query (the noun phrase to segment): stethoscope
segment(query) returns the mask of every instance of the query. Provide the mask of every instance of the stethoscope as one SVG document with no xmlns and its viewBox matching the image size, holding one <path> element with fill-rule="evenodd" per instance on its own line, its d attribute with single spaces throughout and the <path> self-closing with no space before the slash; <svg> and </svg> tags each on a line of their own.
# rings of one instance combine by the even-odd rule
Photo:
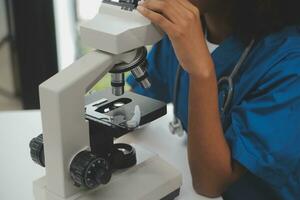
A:
<svg viewBox="0 0 300 200">
<path fill-rule="evenodd" d="M 255 40 L 252 40 L 249 45 L 245 49 L 230 75 L 228 76 L 221 77 L 218 81 L 218 86 L 219 100 L 220 114 L 222 122 L 223 123 L 225 119 L 225 115 L 231 103 L 233 98 L 234 88 L 234 79 L 240 71 L 241 67 L 247 58 L 249 54 L 255 43 Z M 183 70 L 181 66 L 179 65 L 178 65 L 173 93 L 173 102 L 174 106 L 173 113 L 174 117 L 172 121 L 169 123 L 169 127 L 170 131 L 172 134 L 180 136 L 180 137 L 184 135 L 184 129 L 181 120 L 176 116 L 177 112 L 177 107 L 179 92 L 180 80 L 181 74 Z"/>
</svg>

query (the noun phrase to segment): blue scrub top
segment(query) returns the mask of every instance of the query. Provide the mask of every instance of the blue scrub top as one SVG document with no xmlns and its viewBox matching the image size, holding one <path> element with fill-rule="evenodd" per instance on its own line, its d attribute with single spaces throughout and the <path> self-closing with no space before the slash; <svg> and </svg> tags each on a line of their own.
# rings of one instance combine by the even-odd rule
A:
<svg viewBox="0 0 300 200">
<path fill-rule="evenodd" d="M 230 109 L 226 116 L 226 126 L 223 127 L 226 139 L 231 148 L 232 158 L 248 169 L 247 174 L 229 188 L 223 195 L 224 199 L 233 200 L 237 199 L 266 200 L 285 199 L 289 200 L 300 199 L 300 82 L 300 27 L 293 26 L 271 35 L 257 42 L 234 81 L 234 96 Z M 161 41 L 154 46 L 148 56 L 149 67 L 148 71 L 153 86 L 148 90 L 143 90 L 130 76 L 127 81 L 137 93 L 163 101 L 167 103 L 172 102 L 173 92 L 178 62 L 169 39 L 165 36 Z M 236 38 L 232 36 L 225 40 L 212 54 L 218 78 L 230 74 L 245 48 L 243 44 Z M 181 78 L 177 108 L 178 108 L 177 116 L 182 122 L 187 131 L 188 119 L 189 75 L 183 71 Z"/>
</svg>

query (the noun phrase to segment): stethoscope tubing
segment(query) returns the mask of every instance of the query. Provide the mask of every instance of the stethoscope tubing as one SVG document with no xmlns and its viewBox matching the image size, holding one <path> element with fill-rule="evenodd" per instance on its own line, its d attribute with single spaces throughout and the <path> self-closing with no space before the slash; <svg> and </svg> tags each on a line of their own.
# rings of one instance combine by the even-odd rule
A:
<svg viewBox="0 0 300 200">
<path fill-rule="evenodd" d="M 231 103 L 233 97 L 234 87 L 234 83 L 233 81 L 234 79 L 240 71 L 241 67 L 244 63 L 251 51 L 255 43 L 255 41 L 253 38 L 242 54 L 240 58 L 229 76 L 225 76 L 221 77 L 218 81 L 218 88 L 220 88 L 220 84 L 227 83 L 228 87 L 228 93 L 226 96 L 225 102 L 224 103 L 220 109 L 221 113 L 219 114 L 224 115 Z M 173 106 L 174 104 L 173 115 L 174 113 L 173 123 L 181 123 L 179 119 L 176 117 L 177 111 L 177 107 L 179 90 L 181 73 L 183 70 L 180 64 L 178 64 L 175 81 L 175 83 L 173 95 Z"/>
<path fill-rule="evenodd" d="M 236 75 L 237 75 L 240 70 L 241 67 L 247 58 L 249 54 L 255 43 L 255 40 L 251 40 L 250 44 L 248 45 L 242 54 L 239 60 L 234 68 L 232 72 L 229 76 L 229 78 L 233 80 Z"/>
</svg>

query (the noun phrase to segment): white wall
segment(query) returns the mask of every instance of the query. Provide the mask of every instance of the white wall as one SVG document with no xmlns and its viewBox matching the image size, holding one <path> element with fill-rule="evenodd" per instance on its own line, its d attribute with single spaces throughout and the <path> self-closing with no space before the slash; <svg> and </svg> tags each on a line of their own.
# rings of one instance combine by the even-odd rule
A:
<svg viewBox="0 0 300 200">
<path fill-rule="evenodd" d="M 77 11 L 80 19 L 84 21 L 91 19 L 96 15 L 101 4 L 101 0 L 54 0 L 55 17 L 56 27 L 56 35 L 57 41 L 58 55 L 59 69 L 63 69 L 73 63 L 76 57 L 77 50 L 76 49 L 78 25 L 76 23 L 74 17 L 76 11 Z M 74 3 L 76 1 L 78 6 L 77 10 L 74 10 Z"/>
<path fill-rule="evenodd" d="M 58 55 L 58 59 L 59 69 L 63 69 L 65 68 L 74 62 L 76 54 L 76 26 L 74 20 L 74 15 L 73 2 L 76 0 L 54 0 L 54 3 L 56 30 L 57 49 Z"/>
<path fill-rule="evenodd" d="M 80 20 L 87 21 L 85 20 L 89 20 L 95 17 L 95 16 L 98 12 L 100 6 L 102 2 L 103 1 L 97 0 L 77 0 L 77 4 L 78 6 L 77 10 Z"/>
<path fill-rule="evenodd" d="M 10 47 L 9 43 L 6 43 L 5 45 L 0 48 L 0 89 L 12 94 L 15 94 L 15 88 L 13 76 L 13 69 L 11 61 L 11 54 Z M 4 0 L 0 0 L 0 41 L 5 37 L 8 35 L 8 31 L 7 20 L 5 2 Z"/>
<path fill-rule="evenodd" d="M 4 0 L 0 0 L 0 41 L 6 36 L 8 32 L 7 25 L 6 12 L 5 7 Z"/>
</svg>

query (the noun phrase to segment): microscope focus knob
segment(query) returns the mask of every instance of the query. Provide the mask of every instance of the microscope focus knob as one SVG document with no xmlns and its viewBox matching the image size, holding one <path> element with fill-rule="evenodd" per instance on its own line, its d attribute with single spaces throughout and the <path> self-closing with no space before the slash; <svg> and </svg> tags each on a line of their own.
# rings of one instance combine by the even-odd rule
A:
<svg viewBox="0 0 300 200">
<path fill-rule="evenodd" d="M 70 173 L 75 186 L 80 187 L 82 186 L 89 189 L 93 189 L 102 184 L 106 184 L 110 181 L 112 173 L 108 162 L 103 158 L 97 156 L 88 151 L 83 151 L 78 154 L 75 157 L 72 162 L 70 166 Z"/>
<path fill-rule="evenodd" d="M 45 167 L 44 147 L 43 140 L 43 135 L 41 134 L 37 137 L 32 139 L 29 146 L 30 146 L 30 152 L 32 160 L 39 165 L 43 167 Z"/>
</svg>

